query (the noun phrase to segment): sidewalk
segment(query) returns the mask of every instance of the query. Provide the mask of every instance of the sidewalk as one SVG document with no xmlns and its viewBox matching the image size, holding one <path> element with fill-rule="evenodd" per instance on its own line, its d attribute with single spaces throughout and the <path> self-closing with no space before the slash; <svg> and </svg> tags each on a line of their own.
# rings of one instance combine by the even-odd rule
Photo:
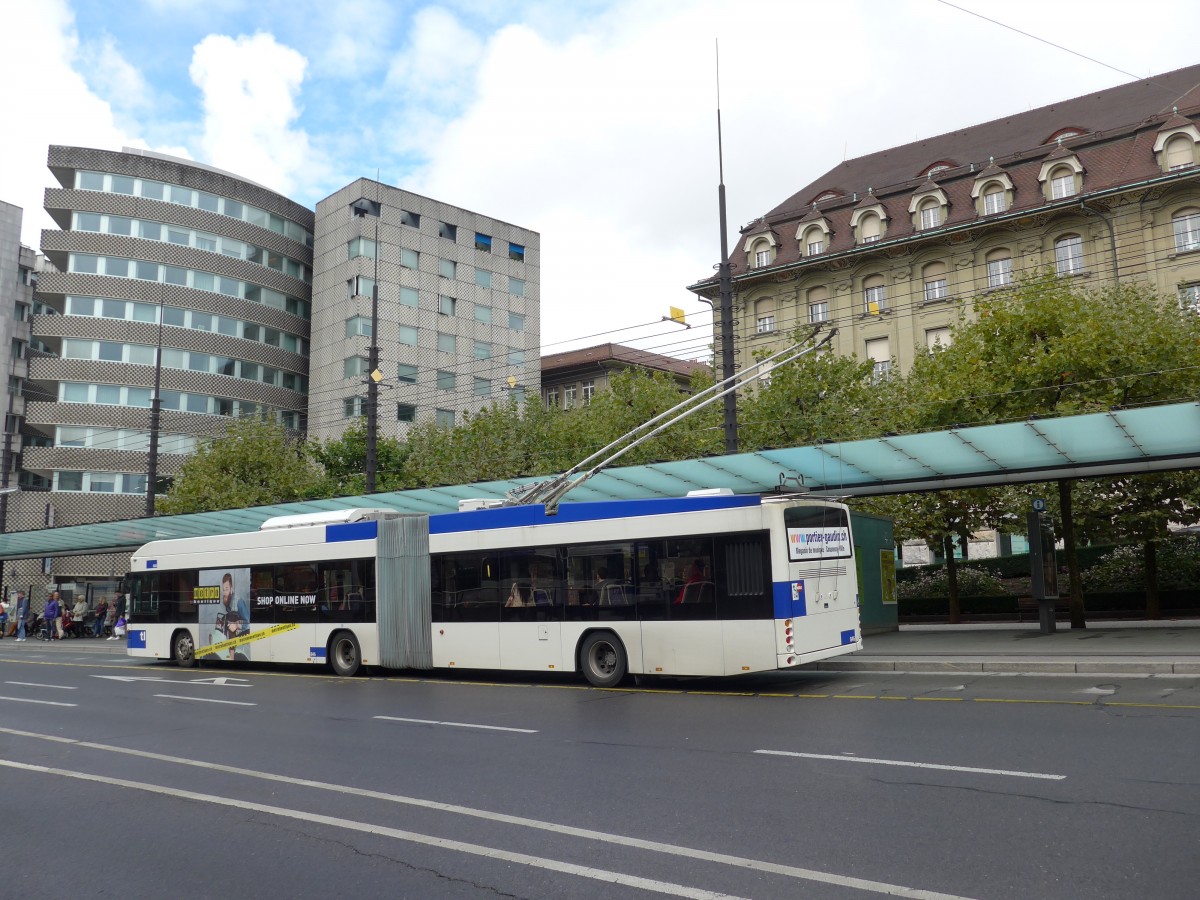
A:
<svg viewBox="0 0 1200 900">
<path fill-rule="evenodd" d="M 905 672 L 912 673 L 971 672 L 1051 674 L 1157 674 L 1200 675 L 1200 620 L 1089 622 L 1086 629 L 1072 630 L 1067 622 L 1059 622 L 1055 634 L 1041 635 L 1037 624 L 902 625 L 899 631 L 870 635 L 863 638 L 864 650 L 804 667 L 829 671 Z"/>
</svg>

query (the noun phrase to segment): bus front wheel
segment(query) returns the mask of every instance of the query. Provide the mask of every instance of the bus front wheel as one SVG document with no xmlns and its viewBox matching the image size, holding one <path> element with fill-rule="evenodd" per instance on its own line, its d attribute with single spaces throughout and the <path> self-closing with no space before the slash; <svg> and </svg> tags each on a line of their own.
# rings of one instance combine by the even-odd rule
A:
<svg viewBox="0 0 1200 900">
<path fill-rule="evenodd" d="M 335 634 L 330 645 L 329 660 L 335 674 L 344 677 L 351 677 L 357 673 L 361 664 L 361 654 L 359 645 L 355 636 L 350 631 L 343 631 Z"/>
<path fill-rule="evenodd" d="M 626 652 L 619 638 L 611 632 L 593 632 L 586 637 L 581 647 L 580 658 L 584 676 L 591 685 L 604 688 L 613 687 L 620 683 L 627 673 L 627 659 Z"/>
<path fill-rule="evenodd" d="M 195 664 L 195 647 L 191 633 L 185 630 L 181 630 L 176 632 L 172 639 L 173 656 L 179 667 L 184 668 L 192 668 Z"/>
</svg>

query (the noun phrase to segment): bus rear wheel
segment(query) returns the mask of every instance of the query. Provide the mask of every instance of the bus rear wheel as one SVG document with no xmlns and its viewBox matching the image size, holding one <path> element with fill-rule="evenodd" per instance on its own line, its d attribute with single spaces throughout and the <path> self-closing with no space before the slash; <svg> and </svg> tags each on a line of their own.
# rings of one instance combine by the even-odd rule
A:
<svg viewBox="0 0 1200 900">
<path fill-rule="evenodd" d="M 354 634 L 348 631 L 336 632 L 331 641 L 329 651 L 329 660 L 334 673 L 339 676 L 346 677 L 354 676 L 359 670 L 361 663 L 361 654 L 359 644 Z"/>
<path fill-rule="evenodd" d="M 195 664 L 195 646 L 191 633 L 183 629 L 175 633 L 172 638 L 172 654 L 178 666 L 182 668 L 192 668 Z"/>
<path fill-rule="evenodd" d="M 611 632 L 593 632 L 586 637 L 581 647 L 580 654 L 581 668 L 586 679 L 591 685 L 604 688 L 617 686 L 623 679 L 627 671 L 627 657 L 626 652 L 619 638 Z"/>
</svg>

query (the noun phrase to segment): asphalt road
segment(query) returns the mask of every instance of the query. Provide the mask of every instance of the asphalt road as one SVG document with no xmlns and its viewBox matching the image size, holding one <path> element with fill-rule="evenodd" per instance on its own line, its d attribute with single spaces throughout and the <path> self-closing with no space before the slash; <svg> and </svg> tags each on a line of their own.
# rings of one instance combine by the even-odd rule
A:
<svg viewBox="0 0 1200 900">
<path fill-rule="evenodd" d="M 1194 761 L 1200 742 L 1200 676 L 1120 677 L 802 673 L 726 681 L 672 681 L 606 692 L 568 680 L 497 676 L 333 678 L 313 669 L 177 668 L 127 659 L 111 642 L 11 643 L 0 642 L 0 829 L 7 858 L 19 861 L 0 876 L 0 897 L 277 897 L 540 898 L 745 897 L 1192 898 L 1200 875 L 1200 782 Z"/>
</svg>

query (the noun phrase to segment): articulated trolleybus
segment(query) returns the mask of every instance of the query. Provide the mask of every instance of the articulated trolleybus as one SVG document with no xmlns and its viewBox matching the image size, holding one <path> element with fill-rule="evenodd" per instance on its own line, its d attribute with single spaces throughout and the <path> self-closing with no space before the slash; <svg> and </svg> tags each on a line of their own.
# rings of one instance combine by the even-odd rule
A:
<svg viewBox="0 0 1200 900">
<path fill-rule="evenodd" d="M 561 504 L 552 515 L 543 504 L 477 509 L 434 515 L 406 515 L 387 510 L 358 509 L 272 519 L 254 533 L 160 541 L 147 544 L 132 557 L 127 647 L 130 656 L 170 659 L 187 668 L 199 660 L 329 664 L 338 675 L 354 675 L 362 665 L 425 670 L 433 668 L 581 672 L 591 684 L 607 688 L 633 675 L 718 676 L 786 669 L 861 649 L 856 572 L 848 509 L 842 504 L 811 499 L 710 494 L 685 498 Z"/>
</svg>

